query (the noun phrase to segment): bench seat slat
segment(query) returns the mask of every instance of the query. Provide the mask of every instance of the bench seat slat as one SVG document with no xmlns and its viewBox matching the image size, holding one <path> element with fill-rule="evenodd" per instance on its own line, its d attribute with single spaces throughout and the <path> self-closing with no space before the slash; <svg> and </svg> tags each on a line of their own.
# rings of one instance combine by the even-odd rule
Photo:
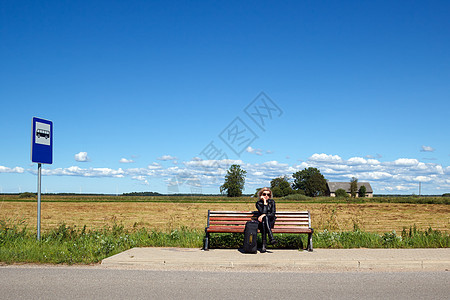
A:
<svg viewBox="0 0 450 300">
<path fill-rule="evenodd" d="M 211 226 L 224 225 L 244 225 L 248 222 L 246 221 L 232 221 L 234 222 L 226 221 L 211 221 L 210 224 L 210 228 Z M 292 225 L 303 226 L 307 226 L 310 224 L 306 221 L 307 222 L 290 222 L 292 221 L 278 222 L 278 220 L 275 224 L 277 225 L 275 226 L 286 225 Z"/>
<path fill-rule="evenodd" d="M 285 225 L 289 224 L 292 225 L 305 226 L 309 226 L 309 222 L 305 220 L 296 220 L 282 221 L 278 221 L 278 220 L 274 223 L 277 225 Z"/>
<path fill-rule="evenodd" d="M 215 222 L 230 222 L 239 221 L 244 222 L 252 220 L 256 220 L 256 218 L 209 218 L 210 224 L 212 224 Z M 277 218 L 276 223 L 291 222 L 297 222 L 308 223 L 309 219 L 301 218 L 292 218 L 288 219 L 284 218 Z"/>
<path fill-rule="evenodd" d="M 229 214 L 225 215 L 210 215 L 210 218 L 252 218 L 258 216 L 257 214 L 239 215 L 234 215 Z M 276 214 L 276 217 L 279 218 L 284 218 L 288 219 L 297 218 L 303 218 L 308 219 L 309 217 L 309 215 L 292 215 Z"/>
<path fill-rule="evenodd" d="M 210 216 L 248 216 L 257 215 L 257 212 L 249 212 L 245 213 L 241 213 L 237 214 L 225 213 L 218 214 L 210 213 Z M 286 214 L 284 213 L 276 213 L 277 216 L 295 217 L 296 216 L 308 216 L 308 214 L 306 213 L 300 213 L 296 212 L 298 213 L 293 214 L 295 213 Z"/>
<path fill-rule="evenodd" d="M 226 213 L 230 214 L 234 214 L 245 213 L 243 214 L 253 213 L 253 211 L 214 211 L 210 210 L 210 214 L 224 214 L 222 213 L 228 214 Z"/>
<path fill-rule="evenodd" d="M 210 218 L 253 218 L 259 216 L 255 214 L 255 215 L 215 215 L 211 215 Z M 282 215 L 276 214 L 277 219 L 278 218 L 293 219 L 300 218 L 307 219 L 310 217 L 307 215 L 295 215 L 297 216 L 291 215 Z"/>
<path fill-rule="evenodd" d="M 245 226 L 225 226 L 223 227 L 216 226 L 212 227 L 209 227 L 207 230 L 208 233 L 243 233 Z M 272 229 L 273 234 L 274 233 L 311 233 L 312 229 L 305 227 L 290 228 L 276 227 Z"/>
<path fill-rule="evenodd" d="M 210 214 L 244 214 L 253 213 L 257 211 L 210 211 Z M 303 213 L 308 214 L 308 211 L 280 211 L 276 213 L 287 214 L 301 214 Z"/>
<path fill-rule="evenodd" d="M 305 227 L 299 227 L 295 228 L 275 228 L 271 231 L 274 233 L 311 233 L 313 232 L 312 229 Z"/>
<path fill-rule="evenodd" d="M 205 230 L 208 232 L 215 233 L 213 232 L 220 233 L 243 233 L 245 226 L 211 226 L 213 227 L 209 227 Z"/>
<path fill-rule="evenodd" d="M 210 213 L 210 216 L 218 216 L 216 217 L 225 216 L 250 216 L 257 215 L 257 212 L 248 212 L 246 213 L 240 213 L 236 214 L 226 213 L 219 213 L 221 214 L 215 213 Z M 294 216 L 308 216 L 308 213 L 301 213 L 297 212 L 297 213 L 294 214 L 294 213 L 287 214 L 283 213 L 276 213 L 277 216 L 296 217 Z"/>
</svg>

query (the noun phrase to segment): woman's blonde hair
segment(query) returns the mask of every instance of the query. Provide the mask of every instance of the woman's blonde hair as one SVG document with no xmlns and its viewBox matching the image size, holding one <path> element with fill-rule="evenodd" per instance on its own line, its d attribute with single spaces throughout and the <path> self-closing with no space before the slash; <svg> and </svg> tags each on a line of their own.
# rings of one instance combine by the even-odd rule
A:
<svg viewBox="0 0 450 300">
<path fill-rule="evenodd" d="M 262 193 L 265 191 L 269 191 L 270 193 L 270 199 L 273 195 L 273 194 L 270 188 L 266 187 L 262 188 L 258 191 L 258 199 L 260 198 Z"/>
</svg>

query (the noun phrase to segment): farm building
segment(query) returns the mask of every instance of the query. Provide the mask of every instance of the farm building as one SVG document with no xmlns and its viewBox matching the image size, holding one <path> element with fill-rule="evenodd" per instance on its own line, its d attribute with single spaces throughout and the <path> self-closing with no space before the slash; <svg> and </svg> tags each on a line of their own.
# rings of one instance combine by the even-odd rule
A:
<svg viewBox="0 0 450 300">
<path fill-rule="evenodd" d="M 327 182 L 327 186 L 328 194 L 331 198 L 336 196 L 335 194 L 338 189 L 342 189 L 346 191 L 349 196 L 351 195 L 350 190 L 350 182 Z M 373 191 L 369 182 L 358 182 L 357 185 L 357 191 L 360 191 L 359 190 L 361 186 L 365 186 L 366 190 L 366 197 L 373 197 Z M 358 193 L 357 193 L 356 197 L 358 197 Z"/>
</svg>

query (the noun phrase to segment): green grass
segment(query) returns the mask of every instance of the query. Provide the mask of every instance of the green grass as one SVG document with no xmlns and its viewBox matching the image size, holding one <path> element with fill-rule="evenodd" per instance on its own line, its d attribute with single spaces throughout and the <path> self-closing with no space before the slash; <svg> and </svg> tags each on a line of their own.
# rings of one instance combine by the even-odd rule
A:
<svg viewBox="0 0 450 300">
<path fill-rule="evenodd" d="M 80 228 L 70 227 L 64 224 L 43 234 L 40 241 L 36 241 L 36 233 L 29 230 L 23 222 L 12 223 L 7 220 L 0 220 L 0 262 L 9 263 L 20 263 L 87 264 L 97 263 L 105 258 L 134 247 L 170 247 L 201 248 L 203 244 L 204 234 L 203 230 L 191 230 L 187 228 L 182 228 L 166 232 L 143 229 L 126 230 L 123 226 L 115 224 L 111 227 L 106 227 L 101 230 L 87 231 L 86 227 Z M 364 232 L 357 229 L 347 232 L 334 232 L 326 231 L 314 233 L 313 238 L 314 248 L 446 248 L 450 247 L 450 234 L 431 229 L 424 231 L 417 230 L 415 226 L 403 230 L 399 236 L 394 231 L 382 234 Z M 236 249 L 242 246 L 243 240 L 243 234 L 211 234 L 210 248 L 227 248 Z M 277 243 L 276 248 L 305 249 L 307 241 L 307 235 L 276 234 Z"/>
<path fill-rule="evenodd" d="M 434 197 L 412 196 L 392 197 L 386 196 L 379 196 L 381 197 L 377 197 L 371 198 L 366 202 L 390 203 L 400 203 L 421 204 L 444 204 L 449 205 L 450 203 L 450 197 Z M 365 199 L 369 199 L 369 198 L 363 198 Z"/>
<path fill-rule="evenodd" d="M 439 231 L 430 229 L 423 231 L 414 231 L 411 235 L 411 230 L 409 234 L 405 228 L 400 236 L 394 231 L 386 233 L 381 235 L 374 233 L 363 232 L 358 230 L 350 232 L 332 232 L 324 231 L 313 235 L 314 247 L 319 248 L 402 248 L 446 248 L 450 247 L 450 236 Z"/>
<path fill-rule="evenodd" d="M 183 228 L 168 232 L 150 231 L 145 229 L 133 230 L 126 230 L 122 225 L 115 225 L 98 230 L 88 231 L 84 228 L 78 229 L 62 224 L 57 228 L 41 235 L 41 240 L 37 242 L 36 233 L 31 231 L 23 224 L 10 224 L 5 221 L 0 221 L 0 261 L 8 263 L 25 262 L 80 264 L 96 263 L 105 258 L 134 247 L 174 247 L 201 248 L 203 239 L 202 232 Z"/>
<path fill-rule="evenodd" d="M 382 234 L 364 232 L 359 230 L 339 232 L 333 232 L 325 230 L 322 232 L 315 232 L 313 235 L 313 244 L 314 248 L 344 249 L 357 248 L 446 248 L 450 247 L 450 235 L 430 228 L 425 231 L 420 231 L 414 228 L 412 231 L 404 229 L 401 235 L 397 235 L 395 231 Z M 305 249 L 307 244 L 307 235 L 285 234 L 275 234 L 277 241 L 275 248 L 280 249 Z M 214 234 L 210 241 L 210 248 L 239 248 L 243 241 L 243 234 Z M 258 234 L 258 243 L 262 242 Z M 268 245 L 269 249 L 274 246 Z"/>
</svg>

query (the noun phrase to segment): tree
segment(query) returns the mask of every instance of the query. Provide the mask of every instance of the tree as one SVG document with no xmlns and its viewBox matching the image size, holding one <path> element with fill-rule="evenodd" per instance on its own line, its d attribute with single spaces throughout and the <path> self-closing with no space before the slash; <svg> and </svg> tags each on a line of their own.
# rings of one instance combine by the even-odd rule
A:
<svg viewBox="0 0 450 300">
<path fill-rule="evenodd" d="M 362 186 L 360 187 L 358 193 L 360 195 L 358 196 L 362 198 L 366 197 L 366 187 L 364 185 L 360 185 Z"/>
<path fill-rule="evenodd" d="M 20 193 L 19 196 L 19 198 L 33 198 L 37 195 L 35 193 L 27 192 L 23 192 L 25 193 Z"/>
<path fill-rule="evenodd" d="M 338 197 L 347 198 L 348 196 L 348 194 L 344 189 L 340 188 L 341 189 L 337 189 L 335 192 L 335 196 Z"/>
<path fill-rule="evenodd" d="M 271 188 L 273 197 L 283 197 L 283 193 L 281 189 L 278 187 L 273 187 L 275 188 Z"/>
<path fill-rule="evenodd" d="M 258 193 L 261 188 L 256 188 L 256 190 L 253 196 L 254 197 L 258 198 L 256 197 L 258 197 Z"/>
<path fill-rule="evenodd" d="M 352 198 L 355 198 L 357 193 L 357 185 L 358 179 L 354 177 L 352 177 L 352 179 L 350 181 L 350 193 Z"/>
<path fill-rule="evenodd" d="M 246 170 L 241 169 L 240 165 L 235 164 L 230 166 L 230 168 L 227 172 L 224 184 L 220 186 L 220 192 L 222 193 L 226 191 L 228 197 L 238 197 L 242 196 L 242 190 L 244 189 Z"/>
<path fill-rule="evenodd" d="M 282 197 L 295 193 L 292 188 L 288 178 L 287 176 L 281 176 L 279 177 L 274 179 L 270 181 L 271 186 L 270 187 L 272 191 L 273 195 L 273 197 Z"/>
<path fill-rule="evenodd" d="M 310 167 L 298 172 L 293 174 L 294 182 L 292 186 L 293 190 L 303 190 L 307 196 L 313 197 L 325 195 L 327 187 L 326 186 L 326 180 L 317 168 Z"/>
</svg>

